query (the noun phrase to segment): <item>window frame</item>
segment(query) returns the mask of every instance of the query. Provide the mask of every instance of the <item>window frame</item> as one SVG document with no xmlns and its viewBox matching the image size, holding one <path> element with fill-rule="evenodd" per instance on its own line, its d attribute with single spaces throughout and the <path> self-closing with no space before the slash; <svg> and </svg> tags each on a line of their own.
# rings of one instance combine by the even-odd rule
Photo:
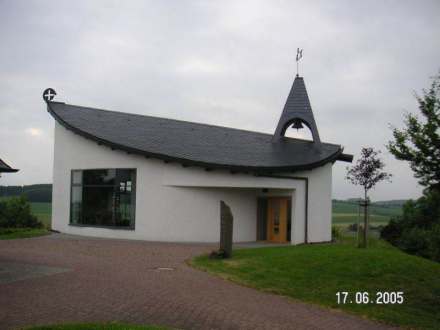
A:
<svg viewBox="0 0 440 330">
<path fill-rule="evenodd" d="M 116 230 L 135 230 L 136 218 L 136 201 L 137 179 L 137 168 L 111 168 L 98 168 L 76 169 L 71 169 L 70 182 L 69 195 L 70 193 L 69 212 L 69 226 L 79 227 L 102 228 Z M 83 180 L 83 172 L 91 170 L 112 170 L 110 169 L 121 170 L 128 170 L 133 171 L 132 189 L 131 192 L 132 199 L 133 217 L 130 226 L 120 226 L 122 227 L 114 226 L 99 225 L 72 223 L 72 199 L 73 195 L 72 193 L 73 187 L 84 187 Z M 75 171 L 82 171 L 81 178 L 82 183 L 80 184 L 73 182 L 73 176 Z M 87 184 L 86 187 L 115 187 L 115 185 L 105 185 L 91 184 Z"/>
</svg>

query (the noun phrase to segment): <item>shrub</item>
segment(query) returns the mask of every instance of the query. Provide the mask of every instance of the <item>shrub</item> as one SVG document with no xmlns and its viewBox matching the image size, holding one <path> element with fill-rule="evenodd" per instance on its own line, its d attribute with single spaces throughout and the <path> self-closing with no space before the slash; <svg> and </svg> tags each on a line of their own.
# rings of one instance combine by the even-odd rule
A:
<svg viewBox="0 0 440 330">
<path fill-rule="evenodd" d="M 397 241 L 397 246 L 406 252 L 428 258 L 430 257 L 430 250 L 429 252 L 430 242 L 429 231 L 420 228 L 414 227 L 415 228 L 408 229 L 403 231 L 400 238 Z"/>
<path fill-rule="evenodd" d="M 333 242 L 340 241 L 342 239 L 343 235 L 342 229 L 340 227 L 332 225 L 332 240 Z"/>
<path fill-rule="evenodd" d="M 409 253 L 428 258 L 436 261 L 440 261 L 440 193 L 436 191 L 425 191 L 424 196 L 415 201 L 411 200 L 404 204 L 402 216 L 391 220 L 388 225 L 381 230 L 381 237 L 401 249 Z"/>
<path fill-rule="evenodd" d="M 411 200 L 404 204 L 402 220 L 404 225 L 408 227 L 417 227 L 422 228 L 429 229 L 436 224 L 440 224 L 440 192 L 434 191 L 426 191 L 422 197 L 415 201 Z"/>
<path fill-rule="evenodd" d="M 389 225 L 384 227 L 384 228 L 381 232 L 381 238 L 385 239 L 395 246 L 408 253 L 418 255 L 436 261 L 440 262 L 440 225 L 435 225 L 430 228 L 426 229 L 418 227 L 410 227 L 402 222 L 404 221 L 394 221 Z"/>
<path fill-rule="evenodd" d="M 380 232 L 380 237 L 390 242 L 391 244 L 396 245 L 397 241 L 398 241 L 402 234 L 403 228 L 403 226 L 401 222 L 399 222 L 399 219 L 393 219 L 395 218 L 391 219 L 388 225 L 384 226 Z"/>
<path fill-rule="evenodd" d="M 429 243 L 430 258 L 435 261 L 440 262 L 440 224 L 436 224 L 438 225 L 433 226 L 432 231 L 431 229 Z"/>
<path fill-rule="evenodd" d="M 379 231 L 379 233 L 383 230 L 384 226 L 385 225 L 379 225 L 375 226 L 370 226 L 370 229 Z"/>
<path fill-rule="evenodd" d="M 353 223 L 353 224 L 348 225 L 347 229 L 350 231 L 357 232 L 358 228 L 358 227 L 357 223 Z"/>
<path fill-rule="evenodd" d="M 30 205 L 25 196 L 16 197 L 10 198 L 6 200 L 0 201 L 0 227 L 7 228 L 42 228 L 43 224 L 31 213 Z"/>
</svg>

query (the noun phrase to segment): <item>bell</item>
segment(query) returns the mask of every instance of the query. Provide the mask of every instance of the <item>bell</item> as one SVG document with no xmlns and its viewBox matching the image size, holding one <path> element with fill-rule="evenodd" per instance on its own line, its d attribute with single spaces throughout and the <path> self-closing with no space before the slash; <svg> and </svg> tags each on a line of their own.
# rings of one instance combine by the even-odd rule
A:
<svg viewBox="0 0 440 330">
<path fill-rule="evenodd" d="M 295 119 L 293 123 L 292 128 L 294 128 L 298 130 L 303 128 L 303 126 L 300 119 Z"/>
</svg>

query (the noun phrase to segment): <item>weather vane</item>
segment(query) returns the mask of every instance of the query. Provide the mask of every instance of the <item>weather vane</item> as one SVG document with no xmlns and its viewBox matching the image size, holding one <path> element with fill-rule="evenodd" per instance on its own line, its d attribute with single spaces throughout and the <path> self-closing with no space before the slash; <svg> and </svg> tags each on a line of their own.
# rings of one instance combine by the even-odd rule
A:
<svg viewBox="0 0 440 330">
<path fill-rule="evenodd" d="M 299 74 L 299 62 L 302 58 L 302 55 L 303 49 L 301 49 L 297 48 L 296 60 L 297 68 L 297 77 Z"/>
</svg>

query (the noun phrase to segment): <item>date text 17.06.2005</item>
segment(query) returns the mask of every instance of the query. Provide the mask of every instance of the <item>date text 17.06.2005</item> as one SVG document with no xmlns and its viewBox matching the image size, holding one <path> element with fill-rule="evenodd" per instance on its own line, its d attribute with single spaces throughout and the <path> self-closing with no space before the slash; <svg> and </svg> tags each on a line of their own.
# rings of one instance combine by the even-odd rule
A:
<svg viewBox="0 0 440 330">
<path fill-rule="evenodd" d="M 373 295 L 371 295 L 367 292 L 354 292 L 352 293 L 344 291 L 336 292 L 337 302 L 339 304 L 402 304 L 404 301 L 404 292 L 377 292 Z"/>
</svg>

